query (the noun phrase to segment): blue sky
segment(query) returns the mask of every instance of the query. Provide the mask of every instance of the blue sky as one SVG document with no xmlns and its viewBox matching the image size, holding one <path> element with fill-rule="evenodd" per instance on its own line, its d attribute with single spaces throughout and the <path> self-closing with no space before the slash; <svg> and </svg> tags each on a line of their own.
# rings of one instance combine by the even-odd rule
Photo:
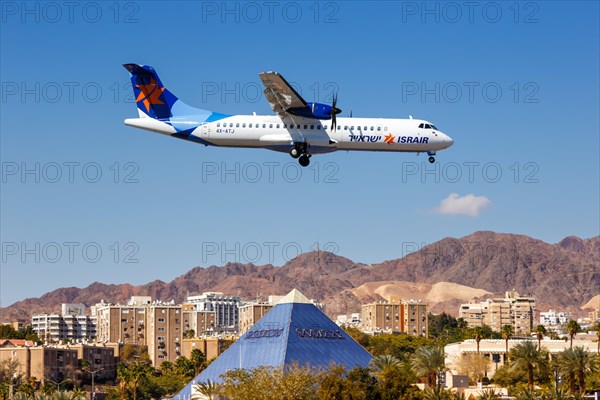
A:
<svg viewBox="0 0 600 400">
<path fill-rule="evenodd" d="M 599 155 L 599 2 L 476 2 L 471 9 L 462 2 L 227 2 L 76 2 L 2 2 L 0 73 L 2 85 L 0 118 L 2 171 L 1 212 L 2 256 L 0 302 L 2 306 L 63 286 L 85 286 L 94 281 L 140 284 L 156 279 L 168 281 L 192 267 L 233 261 L 281 264 L 298 253 L 320 246 L 359 262 L 372 263 L 403 256 L 407 250 L 448 236 L 461 237 L 480 230 L 525 234 L 552 243 L 572 234 L 587 238 L 600 234 Z M 429 119 L 455 140 L 455 146 L 438 154 L 435 168 L 420 154 L 339 153 L 313 157 L 311 167 L 302 171 L 288 155 L 261 150 L 208 148 L 123 126 L 123 119 L 137 116 L 127 73 L 121 65 L 129 62 L 153 65 L 168 88 L 189 105 L 227 113 L 270 114 L 257 74 L 268 69 L 281 72 L 309 100 L 329 102 L 332 90 L 337 90 L 343 115 Z M 484 202 L 474 212 L 455 215 L 440 212 L 443 199 L 471 196 Z"/>
</svg>

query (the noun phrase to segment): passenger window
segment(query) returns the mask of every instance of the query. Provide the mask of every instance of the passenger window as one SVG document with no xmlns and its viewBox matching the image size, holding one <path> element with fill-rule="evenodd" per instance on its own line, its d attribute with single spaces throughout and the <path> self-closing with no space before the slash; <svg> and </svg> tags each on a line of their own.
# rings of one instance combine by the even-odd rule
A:
<svg viewBox="0 0 600 400">
<path fill-rule="evenodd" d="M 287 124 L 283 124 L 283 128 L 287 128 Z"/>
<path fill-rule="evenodd" d="M 263 128 L 266 128 L 266 124 L 263 124 Z"/>
<path fill-rule="evenodd" d="M 326 125 L 322 128 L 326 130 L 327 128 L 328 130 L 328 126 Z"/>
<path fill-rule="evenodd" d="M 220 127 L 220 123 L 217 123 L 217 127 Z"/>
<path fill-rule="evenodd" d="M 321 126 L 319 125 L 317 125 L 317 129 L 320 130 L 321 128 Z"/>
<path fill-rule="evenodd" d="M 388 129 L 387 125 L 385 128 L 384 126 L 384 131 L 387 131 Z"/>
<path fill-rule="evenodd" d="M 305 123 L 304 128 L 305 129 L 307 129 L 307 125 Z"/>
<path fill-rule="evenodd" d="M 278 130 L 280 128 L 280 124 L 277 124 L 276 127 Z"/>
<path fill-rule="evenodd" d="M 249 128 L 252 128 L 253 126 L 253 125 L 251 122 L 249 125 Z"/>
<path fill-rule="evenodd" d="M 314 125 L 311 125 L 310 129 L 314 129 Z"/>
<path fill-rule="evenodd" d="M 234 124 L 232 123 L 230 123 L 230 127 L 232 128 Z"/>
<path fill-rule="evenodd" d="M 236 127 L 239 127 L 241 125 L 238 123 L 236 123 Z"/>
<path fill-rule="evenodd" d="M 364 130 L 367 131 L 367 126 L 364 126 Z"/>
<path fill-rule="evenodd" d="M 346 126 L 344 126 L 344 130 L 347 130 L 349 128 Z"/>
<path fill-rule="evenodd" d="M 244 129 L 246 127 L 246 123 L 243 123 L 242 126 Z"/>
<path fill-rule="evenodd" d="M 373 125 L 372 127 L 371 125 L 370 130 L 373 131 L 374 129 Z"/>
<path fill-rule="evenodd" d="M 381 131 L 381 127 L 379 125 L 377 128 L 377 131 Z"/>
<path fill-rule="evenodd" d="M 269 128 L 273 128 L 273 124 L 269 124 Z"/>
</svg>

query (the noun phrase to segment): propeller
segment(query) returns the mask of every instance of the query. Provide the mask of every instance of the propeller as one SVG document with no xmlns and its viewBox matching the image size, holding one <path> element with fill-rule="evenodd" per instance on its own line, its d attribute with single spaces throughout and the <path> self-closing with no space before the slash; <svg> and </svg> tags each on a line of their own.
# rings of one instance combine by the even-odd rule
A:
<svg viewBox="0 0 600 400">
<path fill-rule="evenodd" d="M 337 93 L 333 95 L 332 106 L 330 113 L 331 114 L 332 122 L 332 129 L 336 131 L 337 124 L 336 115 L 340 113 L 341 113 L 342 110 L 336 107 L 337 101 Z"/>
</svg>

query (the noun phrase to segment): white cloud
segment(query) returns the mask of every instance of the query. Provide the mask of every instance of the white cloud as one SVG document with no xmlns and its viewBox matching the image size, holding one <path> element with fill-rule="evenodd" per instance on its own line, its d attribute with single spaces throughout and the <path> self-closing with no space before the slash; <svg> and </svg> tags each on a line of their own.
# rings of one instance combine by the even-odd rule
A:
<svg viewBox="0 0 600 400">
<path fill-rule="evenodd" d="M 484 196 L 477 196 L 473 194 L 469 194 L 462 196 L 456 193 L 451 193 L 447 198 L 443 199 L 439 205 L 434 208 L 434 212 L 447 215 L 466 215 L 475 217 L 479 215 L 481 211 L 491 205 L 491 201 Z"/>
</svg>

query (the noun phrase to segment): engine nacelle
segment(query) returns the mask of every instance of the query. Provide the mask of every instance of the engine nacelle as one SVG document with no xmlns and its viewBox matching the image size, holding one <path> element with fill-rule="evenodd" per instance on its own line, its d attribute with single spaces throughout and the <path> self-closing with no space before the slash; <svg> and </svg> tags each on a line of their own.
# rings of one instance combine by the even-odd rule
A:
<svg viewBox="0 0 600 400">
<path fill-rule="evenodd" d="M 333 109 L 333 107 L 329 105 L 321 103 L 311 102 L 313 103 L 307 103 L 307 107 L 301 107 L 291 108 L 286 111 L 292 114 L 301 117 L 323 120 L 328 120 L 332 118 L 333 113 L 338 114 L 342 111 L 338 108 Z"/>
</svg>

